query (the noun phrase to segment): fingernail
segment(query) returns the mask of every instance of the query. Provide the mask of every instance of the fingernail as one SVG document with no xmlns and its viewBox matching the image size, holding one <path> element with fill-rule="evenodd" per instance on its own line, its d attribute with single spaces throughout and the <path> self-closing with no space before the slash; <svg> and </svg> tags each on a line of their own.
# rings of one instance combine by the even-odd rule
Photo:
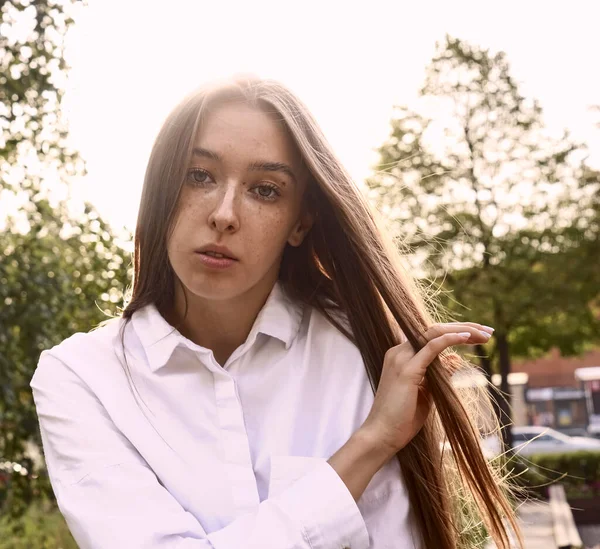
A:
<svg viewBox="0 0 600 549">
<path fill-rule="evenodd" d="M 491 337 L 491 334 L 487 332 L 480 330 L 480 333 L 488 339 Z"/>
<path fill-rule="evenodd" d="M 495 330 L 494 328 L 484 325 L 482 325 L 482 327 L 487 329 L 491 331 L 492 332 L 496 331 Z"/>
<path fill-rule="evenodd" d="M 460 336 L 463 337 L 470 337 L 470 332 L 462 332 L 457 334 Z"/>
</svg>

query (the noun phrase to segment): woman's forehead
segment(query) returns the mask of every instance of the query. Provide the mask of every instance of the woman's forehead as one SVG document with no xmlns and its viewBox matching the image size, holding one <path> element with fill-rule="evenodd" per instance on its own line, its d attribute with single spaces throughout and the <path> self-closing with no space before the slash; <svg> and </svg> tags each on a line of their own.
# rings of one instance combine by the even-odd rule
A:
<svg viewBox="0 0 600 549">
<path fill-rule="evenodd" d="M 299 152 L 279 113 L 267 112 L 266 109 L 237 100 L 211 105 L 204 113 L 194 143 L 194 148 L 214 153 L 214 159 L 219 161 L 238 160 L 257 160 L 290 164 L 295 171 L 299 172 L 303 171 L 303 163 Z"/>
<path fill-rule="evenodd" d="M 244 102 L 237 101 L 213 105 L 204 112 L 198 130 L 196 141 L 202 141 L 206 144 L 218 143 L 237 138 L 249 138 L 255 141 L 260 140 L 274 144 L 285 145 L 287 140 L 291 141 L 283 122 L 277 120 L 273 114 Z"/>
</svg>

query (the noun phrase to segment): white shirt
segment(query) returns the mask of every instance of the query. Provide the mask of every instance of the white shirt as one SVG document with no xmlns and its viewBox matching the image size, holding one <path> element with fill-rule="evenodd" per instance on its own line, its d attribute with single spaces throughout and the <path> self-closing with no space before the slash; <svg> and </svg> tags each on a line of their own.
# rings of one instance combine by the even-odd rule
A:
<svg viewBox="0 0 600 549">
<path fill-rule="evenodd" d="M 246 340 L 221 367 L 210 351 L 183 337 L 150 305 L 135 313 L 125 332 L 127 360 L 135 390 L 131 389 L 124 366 L 120 334 L 121 318 L 87 334 L 76 334 L 43 354 L 31 382 L 40 425 L 46 463 L 58 504 L 78 544 L 84 549 L 178 548 L 183 549 L 392 549 L 418 547 L 409 516 L 409 502 L 396 457 L 378 471 L 357 503 L 328 461 L 361 425 L 369 413 L 374 398 L 359 350 L 317 311 L 292 302 L 276 284 Z"/>
</svg>

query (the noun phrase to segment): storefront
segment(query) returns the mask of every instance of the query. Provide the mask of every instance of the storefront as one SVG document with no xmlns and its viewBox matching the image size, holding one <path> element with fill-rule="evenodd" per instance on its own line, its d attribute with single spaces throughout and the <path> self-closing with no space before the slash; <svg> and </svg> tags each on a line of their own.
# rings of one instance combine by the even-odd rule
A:
<svg viewBox="0 0 600 549">
<path fill-rule="evenodd" d="M 588 417 L 585 393 L 583 389 L 568 387 L 548 387 L 544 388 L 529 388 L 526 392 L 526 398 L 528 414 L 530 424 L 551 427 L 568 434 L 584 434 L 586 430 Z"/>
<path fill-rule="evenodd" d="M 575 370 L 575 377 L 580 383 L 585 396 L 587 414 L 589 419 L 588 434 L 592 436 L 600 437 L 600 367 L 584 367 Z"/>
</svg>

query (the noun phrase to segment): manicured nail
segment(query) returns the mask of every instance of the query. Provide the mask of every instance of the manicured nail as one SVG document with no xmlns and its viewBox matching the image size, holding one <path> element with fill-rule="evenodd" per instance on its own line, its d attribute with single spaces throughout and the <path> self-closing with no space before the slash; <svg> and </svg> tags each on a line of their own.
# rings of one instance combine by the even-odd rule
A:
<svg viewBox="0 0 600 549">
<path fill-rule="evenodd" d="M 480 333 L 488 339 L 491 337 L 491 334 L 487 332 L 480 330 Z"/>
<path fill-rule="evenodd" d="M 471 336 L 470 332 L 462 332 L 457 334 L 460 336 L 463 337 L 469 337 Z"/>
<path fill-rule="evenodd" d="M 484 325 L 482 325 L 482 327 L 487 329 L 491 331 L 492 332 L 496 331 L 495 330 L 494 328 Z"/>
</svg>

